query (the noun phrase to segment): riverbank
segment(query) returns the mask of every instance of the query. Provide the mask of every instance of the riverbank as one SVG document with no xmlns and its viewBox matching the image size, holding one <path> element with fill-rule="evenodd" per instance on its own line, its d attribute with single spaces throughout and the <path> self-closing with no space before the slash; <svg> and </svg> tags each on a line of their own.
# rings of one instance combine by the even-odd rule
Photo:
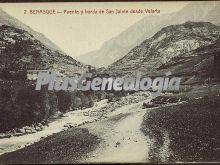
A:
<svg viewBox="0 0 220 165">
<path fill-rule="evenodd" d="M 42 130 L 35 133 L 25 134 L 21 136 L 13 136 L 9 138 L 6 138 L 0 139 L 0 145 L 1 143 L 0 151 L 0 155 L 6 153 L 10 152 L 15 151 L 33 144 L 47 137 L 59 132 L 67 130 L 70 128 L 77 127 L 83 125 L 101 120 L 106 118 L 111 114 L 115 114 L 114 111 L 115 111 L 121 107 L 131 104 L 140 102 L 147 99 L 149 96 L 149 94 L 145 92 L 139 92 L 120 98 L 118 101 L 114 102 L 108 102 L 108 100 L 107 99 L 97 102 L 93 107 L 82 110 L 67 112 L 63 117 L 53 118 L 51 122 L 49 122 L 48 126 L 42 129 Z"/>
<path fill-rule="evenodd" d="M 67 113 L 67 116 L 55 121 L 54 127 L 49 126 L 48 128 L 52 131 L 50 136 L 46 137 L 35 143 L 22 149 L 15 148 L 14 152 L 6 153 L 0 156 L 0 164 L 3 163 L 90 163 L 101 162 L 105 163 L 114 162 L 127 163 L 131 162 L 135 163 L 182 162 L 213 162 L 219 161 L 220 127 L 220 95 L 209 95 L 201 97 L 191 98 L 182 97 L 181 100 L 178 95 L 168 93 L 154 99 L 139 93 L 136 94 L 120 98 L 118 101 L 112 102 L 106 100 L 96 103 L 94 107 L 79 111 Z M 9 139 L 8 143 L 2 143 L 7 150 L 11 146 L 16 146 L 18 141 L 13 142 Z M 34 140 L 28 137 L 24 140 Z M 37 134 L 30 134 L 35 138 Z M 78 125 L 73 123 L 78 121 Z M 56 132 L 52 129 L 54 128 L 58 131 Z M 76 150 L 71 148 L 77 148 Z"/>
<path fill-rule="evenodd" d="M 13 152 L 7 153 L 0 156 L 0 163 L 8 164 L 15 163 L 74 163 L 103 162 L 108 163 L 113 161 L 116 162 L 146 162 L 148 155 L 148 149 L 146 145 L 149 141 L 140 130 L 141 123 L 146 110 L 141 109 L 143 102 L 140 102 L 129 105 L 125 105 L 109 113 L 108 118 L 94 122 L 90 122 L 83 125 L 54 134 L 31 145 Z"/>
<path fill-rule="evenodd" d="M 47 127 L 44 128 L 40 131 L 33 133 L 26 134 L 19 136 L 11 136 L 10 138 L 6 138 L 0 139 L 0 145 L 1 143 L 0 151 L 0 155 L 9 152 L 15 151 L 22 148 L 26 147 L 47 137 L 56 133 L 66 130 L 71 127 L 74 127 L 82 125 L 89 122 L 94 122 L 100 119 L 100 114 L 94 115 L 86 115 L 84 114 L 94 110 L 98 111 L 104 106 L 106 106 L 107 102 L 107 100 L 103 100 L 99 102 L 92 108 L 88 108 L 83 110 L 78 111 L 74 111 L 66 113 L 63 117 L 55 117 L 50 119 L 53 120 L 49 122 Z"/>
<path fill-rule="evenodd" d="M 90 133 L 87 129 L 77 128 L 73 128 L 69 130 L 57 133 L 52 136 L 50 136 L 38 142 L 19 150 L 5 154 L 1 155 L 0 158 L 0 164 L 40 164 L 61 163 L 77 163 L 81 157 L 82 156 L 87 153 L 93 150 L 97 145 L 100 141 L 100 139 L 96 136 Z"/>
</svg>

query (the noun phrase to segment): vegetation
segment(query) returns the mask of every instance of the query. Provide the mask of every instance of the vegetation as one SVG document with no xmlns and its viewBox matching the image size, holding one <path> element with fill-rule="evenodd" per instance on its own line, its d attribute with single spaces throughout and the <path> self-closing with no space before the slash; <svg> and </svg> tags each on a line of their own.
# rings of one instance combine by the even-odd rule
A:
<svg viewBox="0 0 220 165">
<path fill-rule="evenodd" d="M 155 145 L 157 146 L 151 149 L 151 157 L 152 161 L 161 161 L 159 154 L 161 148 L 164 144 L 164 132 L 167 132 L 169 134 L 171 154 L 167 161 L 188 161 L 200 161 L 204 162 L 211 161 L 220 161 L 219 157 L 220 141 L 219 137 L 220 133 L 220 96 L 208 96 L 201 99 L 193 99 L 188 101 L 187 103 L 158 108 L 152 110 L 147 114 L 145 115 L 144 120 L 142 126 L 142 130 L 144 134 L 156 140 Z"/>
<path fill-rule="evenodd" d="M 0 132 L 8 131 L 14 128 L 19 128 L 23 126 L 28 126 L 40 122 L 45 119 L 47 119 L 52 115 L 58 111 L 65 113 L 71 110 L 75 110 L 90 107 L 94 105 L 93 97 L 94 97 L 92 92 L 88 92 L 76 91 L 71 92 L 63 91 L 55 92 L 47 91 L 45 87 L 40 91 L 34 90 L 35 85 L 30 82 L 20 81 L 13 81 L 5 81 L 1 82 L 0 91 Z"/>
<path fill-rule="evenodd" d="M 0 156 L 0 164 L 40 164 L 44 163 L 48 164 L 53 163 L 59 164 L 60 163 L 77 163 L 77 162 L 81 157 L 86 155 L 86 153 L 90 152 L 95 149 L 95 147 L 100 141 L 100 139 L 96 136 L 90 133 L 87 129 L 83 128 L 73 128 L 66 131 L 65 131 L 58 133 L 53 136 L 50 136 L 32 145 L 19 150 L 14 152 L 4 154 Z"/>
</svg>

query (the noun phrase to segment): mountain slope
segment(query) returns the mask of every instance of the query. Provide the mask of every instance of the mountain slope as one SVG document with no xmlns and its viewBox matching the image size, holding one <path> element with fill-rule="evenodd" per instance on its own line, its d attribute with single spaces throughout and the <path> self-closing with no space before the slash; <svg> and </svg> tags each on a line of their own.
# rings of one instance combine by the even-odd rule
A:
<svg viewBox="0 0 220 165">
<path fill-rule="evenodd" d="M 65 54 L 63 54 L 58 51 L 51 49 L 33 36 L 33 35 L 26 31 L 9 26 L 3 24 L 0 28 L 0 70 L 12 70 L 16 71 L 20 69 L 45 69 L 54 68 L 62 72 L 69 73 L 77 72 L 81 72 L 85 70 L 85 66 L 71 57 Z"/>
<path fill-rule="evenodd" d="M 217 7 L 216 5 L 214 9 L 210 11 L 208 15 L 206 15 L 205 20 L 208 20 L 206 21 L 211 22 L 217 25 L 220 25 L 220 21 L 219 17 L 220 13 L 220 4 L 217 5 Z"/>
<path fill-rule="evenodd" d="M 6 25 L 14 27 L 18 29 L 24 30 L 28 32 L 41 42 L 49 48 L 55 51 L 59 51 L 61 53 L 65 54 L 60 48 L 48 39 L 42 34 L 35 31 L 28 26 L 23 23 L 15 18 L 11 16 L 4 11 L 0 8 L 0 25 Z"/>
<path fill-rule="evenodd" d="M 111 64 L 126 55 L 129 51 L 142 42 L 153 35 L 162 28 L 169 25 L 175 24 L 179 24 L 183 23 L 187 21 L 208 21 L 215 24 L 216 22 L 219 26 L 218 16 L 220 13 L 219 7 L 220 2 L 213 2 L 191 2 L 185 7 L 181 10 L 177 12 L 160 16 L 156 15 L 146 17 L 142 19 L 117 36 L 105 42 L 100 49 L 95 51 L 84 54 L 76 58 L 80 61 L 99 67 L 107 66 Z"/>
<path fill-rule="evenodd" d="M 207 45 L 213 44 L 220 36 L 220 27 L 207 22 L 188 22 L 178 25 L 172 25 L 164 28 L 158 32 L 152 37 L 148 39 L 143 42 L 138 46 L 133 49 L 125 56 L 108 67 L 105 71 L 111 74 L 116 75 L 125 75 L 136 74 L 137 71 L 144 73 L 144 74 L 149 73 L 153 74 L 160 68 L 168 64 L 171 60 L 182 56 L 187 53 Z"/>
<path fill-rule="evenodd" d="M 220 38 L 217 40 L 212 44 L 205 46 L 173 58 L 168 62 L 162 66 L 158 68 L 156 72 L 153 74 L 157 75 L 161 75 L 161 73 L 165 73 L 169 71 L 171 71 L 173 75 L 180 76 L 183 78 L 181 83 L 192 84 L 190 83 L 203 82 L 207 82 L 211 78 L 214 80 L 220 80 Z"/>
</svg>

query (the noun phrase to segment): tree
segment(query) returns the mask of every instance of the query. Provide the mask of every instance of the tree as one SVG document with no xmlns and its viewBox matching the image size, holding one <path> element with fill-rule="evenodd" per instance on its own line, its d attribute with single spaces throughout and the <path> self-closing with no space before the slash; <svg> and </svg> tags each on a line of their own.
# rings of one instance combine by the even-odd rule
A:
<svg viewBox="0 0 220 165">
<path fill-rule="evenodd" d="M 219 54 L 220 52 L 218 52 L 218 53 L 214 55 L 214 76 L 218 78 L 219 78 L 220 72 L 220 55 Z"/>
<path fill-rule="evenodd" d="M 59 110 L 60 112 L 64 112 L 64 113 L 68 111 L 72 103 L 71 95 L 70 92 L 64 91 L 60 90 L 62 91 L 57 92 L 58 100 L 58 104 Z"/>
<path fill-rule="evenodd" d="M 18 68 L 17 64 L 18 65 L 19 63 L 18 62 L 20 59 L 20 55 L 23 50 L 23 46 L 22 42 L 18 41 L 14 41 L 16 42 L 13 44 L 8 44 L 5 49 L 4 49 L 2 53 L 3 55 L 1 59 L 2 63 L 4 64 L 3 69 L 3 73 L 8 73 L 8 71 L 14 69 L 14 70 Z"/>
</svg>

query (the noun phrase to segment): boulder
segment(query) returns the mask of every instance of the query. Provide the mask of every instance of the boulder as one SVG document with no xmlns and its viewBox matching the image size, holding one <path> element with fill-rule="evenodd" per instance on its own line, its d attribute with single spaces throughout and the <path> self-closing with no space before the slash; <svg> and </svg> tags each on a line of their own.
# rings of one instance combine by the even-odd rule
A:
<svg viewBox="0 0 220 165">
<path fill-rule="evenodd" d="M 21 128 L 22 129 L 17 129 L 17 131 L 15 132 L 19 133 L 23 133 L 24 134 L 25 133 L 25 129 Z"/>
<path fill-rule="evenodd" d="M 16 132 L 15 128 L 14 130 L 13 128 L 11 131 L 12 134 L 15 134 Z"/>
<path fill-rule="evenodd" d="M 43 129 L 41 127 L 37 126 L 35 128 L 36 131 L 41 131 Z"/>
<path fill-rule="evenodd" d="M 48 122 L 50 122 L 48 120 L 44 120 L 40 123 L 44 126 L 49 126 Z"/>
<path fill-rule="evenodd" d="M 45 123 L 47 122 L 43 120 L 41 123 L 43 125 L 47 124 Z"/>
<path fill-rule="evenodd" d="M 75 126 L 71 124 L 67 127 L 69 128 L 73 128 Z"/>
<path fill-rule="evenodd" d="M 76 126 L 77 126 L 77 124 L 69 123 L 65 124 L 64 127 L 68 128 L 72 128 Z"/>
<path fill-rule="evenodd" d="M 25 133 L 32 133 L 32 130 L 30 129 L 25 129 Z"/>
<path fill-rule="evenodd" d="M 13 136 L 11 134 L 7 134 L 1 133 L 0 135 L 0 139 L 5 138 L 9 138 Z"/>
<path fill-rule="evenodd" d="M 38 127 L 42 127 L 44 126 L 40 123 L 38 123 Z"/>
<path fill-rule="evenodd" d="M 68 127 L 70 125 L 66 124 L 65 123 L 64 127 Z"/>
<path fill-rule="evenodd" d="M 84 117 L 85 116 L 89 116 L 89 112 L 83 112 Z"/>
<path fill-rule="evenodd" d="M 6 134 L 2 133 L 0 135 L 0 139 L 5 138 Z"/>
<path fill-rule="evenodd" d="M 22 128 L 26 130 L 31 130 L 31 127 L 27 126 L 26 126 Z"/>
</svg>

